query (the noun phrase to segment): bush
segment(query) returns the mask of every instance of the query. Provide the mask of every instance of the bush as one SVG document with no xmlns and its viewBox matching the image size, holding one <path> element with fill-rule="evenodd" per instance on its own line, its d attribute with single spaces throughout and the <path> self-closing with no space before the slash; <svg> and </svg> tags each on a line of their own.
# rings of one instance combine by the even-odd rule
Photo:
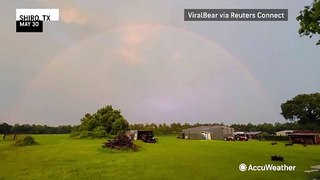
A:
<svg viewBox="0 0 320 180">
<path fill-rule="evenodd" d="M 137 147 L 127 135 L 123 133 L 121 133 L 118 135 L 113 139 L 108 141 L 101 146 L 104 148 L 108 148 L 118 150 L 122 150 L 126 151 L 131 150 L 136 151 L 137 149 Z"/>
<path fill-rule="evenodd" d="M 106 132 L 104 127 L 103 126 L 100 126 L 96 127 L 94 130 L 93 128 L 92 134 L 92 138 L 101 138 L 106 137 Z"/>
<path fill-rule="evenodd" d="M 107 134 L 104 127 L 103 126 L 99 126 L 95 128 L 94 127 L 93 131 L 86 131 L 86 130 L 79 132 L 73 132 L 70 134 L 70 138 L 81 138 L 79 139 L 86 138 L 111 138 L 110 136 L 112 135 Z"/>
<path fill-rule="evenodd" d="M 38 144 L 34 139 L 34 138 L 30 136 L 26 136 L 24 139 L 16 141 L 16 145 L 19 146 L 23 146 L 34 145 Z"/>
<path fill-rule="evenodd" d="M 70 133 L 69 137 L 72 138 L 78 138 L 78 137 L 80 134 L 80 132 L 76 131 L 74 131 Z"/>
<path fill-rule="evenodd" d="M 80 133 L 78 137 L 79 138 L 88 138 L 89 136 L 89 132 L 87 131 L 84 131 L 80 132 Z M 90 132 L 90 134 L 91 134 L 91 133 Z"/>
</svg>

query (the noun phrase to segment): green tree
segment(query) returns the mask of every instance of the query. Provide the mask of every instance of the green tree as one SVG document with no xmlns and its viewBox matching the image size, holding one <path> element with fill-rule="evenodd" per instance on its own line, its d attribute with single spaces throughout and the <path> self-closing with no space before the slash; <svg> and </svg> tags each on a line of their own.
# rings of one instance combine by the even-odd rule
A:
<svg viewBox="0 0 320 180">
<path fill-rule="evenodd" d="M 118 134 L 122 131 L 130 129 L 129 128 L 129 123 L 123 118 L 119 118 L 115 120 L 112 124 L 112 129 L 111 134 Z"/>
<path fill-rule="evenodd" d="M 179 123 L 173 123 L 170 125 L 171 133 L 174 134 L 179 134 L 181 132 L 182 128 L 181 124 Z"/>
<path fill-rule="evenodd" d="M 312 4 L 308 6 L 305 6 L 303 10 L 302 10 L 297 18 L 300 24 L 300 28 L 298 31 L 301 36 L 307 36 L 310 38 L 317 34 L 319 35 L 320 33 L 320 0 L 314 0 Z M 320 45 L 320 39 L 317 43 L 317 45 Z"/>
<path fill-rule="evenodd" d="M 8 123 L 4 123 L 0 124 L 0 134 L 4 134 L 9 133 L 11 128 L 12 128 L 12 126 L 7 124 Z"/>
<path fill-rule="evenodd" d="M 99 127 L 94 128 L 92 132 L 92 136 L 95 138 L 99 138 L 106 137 L 106 132 L 104 127 L 102 126 L 97 126 Z"/>
<path fill-rule="evenodd" d="M 88 131 L 89 135 L 92 131 L 99 131 L 100 135 L 101 133 L 101 128 L 95 129 L 98 127 L 103 127 L 105 132 L 109 134 L 116 134 L 120 132 L 121 131 L 126 130 L 129 128 L 129 124 L 126 119 L 122 116 L 120 110 L 114 110 L 111 105 L 102 108 L 92 115 L 88 113 L 81 119 L 81 123 L 79 127 L 79 132 Z"/>
<path fill-rule="evenodd" d="M 274 128 L 273 124 L 268 123 L 265 123 L 257 125 L 256 129 L 259 129 L 259 131 L 266 132 L 269 134 L 274 134 L 276 133 L 275 126 Z"/>
<path fill-rule="evenodd" d="M 96 127 L 101 125 L 99 119 L 92 115 L 88 113 L 81 119 L 81 123 L 79 129 L 81 131 L 87 130 L 85 131 L 91 131 Z"/>
<path fill-rule="evenodd" d="M 314 93 L 312 94 L 301 94 L 286 102 L 281 105 L 282 115 L 286 120 L 295 121 L 297 120 L 300 125 L 312 124 L 319 125 L 320 125 L 320 93 Z"/>
</svg>

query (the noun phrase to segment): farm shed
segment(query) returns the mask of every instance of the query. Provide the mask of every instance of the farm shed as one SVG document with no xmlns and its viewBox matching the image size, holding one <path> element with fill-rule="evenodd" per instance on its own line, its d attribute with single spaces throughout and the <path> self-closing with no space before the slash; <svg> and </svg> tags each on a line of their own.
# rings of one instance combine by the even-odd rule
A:
<svg viewBox="0 0 320 180">
<path fill-rule="evenodd" d="M 308 144 L 320 144 L 320 133 L 318 132 L 303 132 L 296 131 L 298 132 L 294 132 L 288 135 L 291 143 Z"/>
<path fill-rule="evenodd" d="M 258 134 L 259 135 L 263 132 L 261 131 L 251 131 L 249 132 L 245 132 L 245 134 L 248 140 L 249 139 L 257 139 L 258 138 Z"/>
<path fill-rule="evenodd" d="M 230 137 L 231 135 L 233 138 L 234 129 L 226 126 L 199 126 L 201 127 L 196 127 L 187 129 L 183 129 L 181 133 L 181 138 L 186 139 L 205 140 L 214 140 L 212 139 L 218 140 L 222 140 L 226 137 Z"/>
<path fill-rule="evenodd" d="M 292 130 L 284 130 L 276 132 L 276 136 L 287 136 L 295 131 Z"/>
</svg>

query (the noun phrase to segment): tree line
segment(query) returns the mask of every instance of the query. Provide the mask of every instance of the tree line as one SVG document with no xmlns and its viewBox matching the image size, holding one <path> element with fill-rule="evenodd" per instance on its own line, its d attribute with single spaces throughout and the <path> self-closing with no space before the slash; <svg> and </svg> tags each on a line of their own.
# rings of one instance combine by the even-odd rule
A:
<svg viewBox="0 0 320 180">
<path fill-rule="evenodd" d="M 33 125 L 27 124 L 21 124 L 23 125 L 17 124 L 12 125 L 5 123 L 1 123 L 0 126 L 0 134 L 67 134 L 71 133 L 76 126 L 67 125 L 63 125 L 55 127 L 44 125 L 39 125 L 31 124 Z"/>
<path fill-rule="evenodd" d="M 275 135 L 277 131 L 286 130 L 311 130 L 320 131 L 320 127 L 315 125 L 300 125 L 296 122 L 288 122 L 282 124 L 278 122 L 274 124 L 270 123 L 257 124 L 255 125 L 251 123 L 245 124 L 232 124 L 228 127 L 230 127 L 234 128 L 234 131 L 243 132 L 257 131 L 261 131 L 266 133 L 270 135 Z M 130 124 L 130 129 L 139 130 L 153 130 L 156 135 L 175 135 L 180 133 L 182 129 L 185 129 L 194 127 L 205 126 L 223 125 L 225 124 L 212 123 L 208 123 L 202 124 L 198 123 L 194 124 L 185 123 L 183 124 L 179 123 L 165 124 L 167 123 L 159 124 L 152 123 L 150 124 Z"/>
<path fill-rule="evenodd" d="M 79 132 L 80 127 L 78 124 L 77 126 L 65 125 L 55 127 L 44 125 L 39 125 L 31 124 L 33 125 L 26 124 L 18 125 L 20 124 L 10 125 L 6 123 L 0 123 L 0 134 L 69 134 L 73 132 Z M 231 124 L 230 127 L 234 128 L 234 131 L 260 131 L 265 132 L 273 136 L 277 131 L 286 130 L 320 130 L 320 127 L 311 125 L 311 126 L 306 125 L 304 126 L 300 125 L 296 122 L 288 122 L 286 123 L 277 123 L 273 124 L 269 123 L 257 124 L 256 125 L 251 123 L 245 124 Z M 160 124 L 150 123 L 143 124 L 129 124 L 127 130 L 152 130 L 157 135 L 176 135 L 180 133 L 182 129 L 185 129 L 195 127 L 204 126 L 223 125 L 225 124 L 213 123 L 202 123 L 204 124 L 198 123 L 194 124 L 184 123 L 174 123 L 168 124 L 164 123 Z M 93 132 L 96 130 L 92 129 L 92 131 L 84 131 L 87 133 Z M 100 128 L 94 128 L 99 129 Z"/>
<path fill-rule="evenodd" d="M 156 135 L 168 135 L 179 134 L 183 128 L 184 129 L 201 126 L 222 125 L 224 124 L 203 124 L 173 123 L 169 125 L 165 124 L 157 124 L 153 123 L 149 124 L 129 124 L 127 120 L 122 116 L 120 110 L 114 110 L 110 104 L 98 110 L 92 114 L 88 113 L 80 120 L 81 124 L 76 126 L 67 125 L 65 126 L 52 127 L 44 125 L 34 125 L 24 124 L 22 125 L 16 124 L 12 126 L 5 123 L 0 124 L 0 133 L 14 133 L 37 134 L 67 134 L 72 132 L 71 136 L 80 138 L 93 137 L 105 137 L 109 135 L 115 135 L 119 133 L 130 129 L 133 130 L 153 130 Z M 229 125 L 236 131 L 261 131 L 272 135 L 281 130 L 311 130 L 320 131 L 320 93 L 312 93 L 310 94 L 300 94 L 289 100 L 281 104 L 281 114 L 288 122 L 283 124 L 279 123 L 272 124 L 270 123 L 266 123 L 255 125 L 250 123 L 246 124 L 235 124 Z"/>
</svg>

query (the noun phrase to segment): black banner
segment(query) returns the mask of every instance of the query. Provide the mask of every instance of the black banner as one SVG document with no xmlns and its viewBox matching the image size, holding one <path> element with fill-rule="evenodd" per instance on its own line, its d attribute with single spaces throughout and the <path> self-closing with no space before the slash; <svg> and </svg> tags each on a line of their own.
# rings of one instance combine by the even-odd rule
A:
<svg viewBox="0 0 320 180">
<path fill-rule="evenodd" d="M 43 32 L 43 21 L 16 21 L 16 32 Z"/>
</svg>

